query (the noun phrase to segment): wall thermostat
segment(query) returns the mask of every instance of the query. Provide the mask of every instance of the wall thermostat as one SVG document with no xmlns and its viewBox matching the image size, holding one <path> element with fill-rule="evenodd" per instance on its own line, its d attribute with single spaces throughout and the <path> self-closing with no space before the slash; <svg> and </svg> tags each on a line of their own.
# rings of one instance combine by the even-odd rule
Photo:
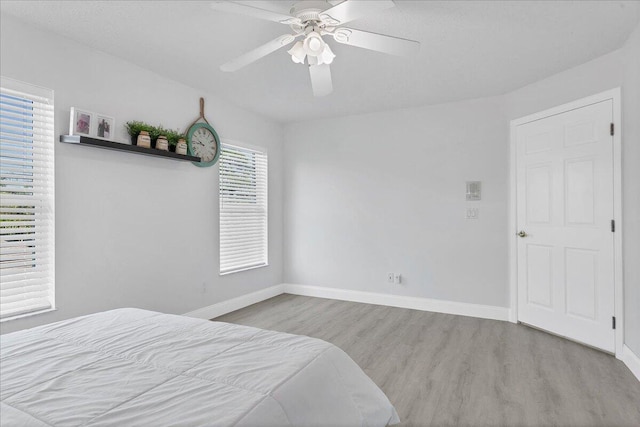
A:
<svg viewBox="0 0 640 427">
<path fill-rule="evenodd" d="M 481 200 L 481 181 L 466 181 L 466 201 L 477 201 Z"/>
</svg>

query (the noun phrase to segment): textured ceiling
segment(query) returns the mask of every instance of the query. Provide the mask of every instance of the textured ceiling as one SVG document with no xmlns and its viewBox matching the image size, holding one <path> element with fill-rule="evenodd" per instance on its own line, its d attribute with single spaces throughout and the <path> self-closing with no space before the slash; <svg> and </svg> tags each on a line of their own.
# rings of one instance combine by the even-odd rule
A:
<svg viewBox="0 0 640 427">
<path fill-rule="evenodd" d="M 209 7 L 209 2 L 169 1 L 4 1 L 0 3 L 1 12 L 125 59 L 196 88 L 219 95 L 240 106 L 281 122 L 288 122 L 438 103 L 501 94 L 587 61 L 620 47 L 638 22 L 640 15 L 640 1 L 520 1 L 504 2 L 482 1 L 396 1 L 397 7 L 351 22 L 353 28 L 418 40 L 422 43 L 420 54 L 412 58 L 399 58 L 330 42 L 337 57 L 332 65 L 334 93 L 324 98 L 313 98 L 306 66 L 292 63 L 285 48 L 233 74 L 219 71 L 220 64 L 289 31 L 285 25 L 215 11 Z M 292 1 L 252 1 L 247 3 L 284 12 L 292 5 Z"/>
</svg>

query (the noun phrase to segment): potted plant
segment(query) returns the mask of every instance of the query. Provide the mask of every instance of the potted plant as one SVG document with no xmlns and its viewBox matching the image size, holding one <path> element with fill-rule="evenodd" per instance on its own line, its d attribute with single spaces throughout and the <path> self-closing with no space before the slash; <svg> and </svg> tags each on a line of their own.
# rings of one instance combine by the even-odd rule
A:
<svg viewBox="0 0 640 427">
<path fill-rule="evenodd" d="M 180 139 L 185 139 L 186 141 L 186 135 L 185 135 L 177 130 L 165 130 L 164 134 L 167 138 L 170 146 L 170 151 L 175 151 L 175 148 L 177 144 Z"/>
<path fill-rule="evenodd" d="M 137 145 L 137 138 L 141 131 L 148 131 L 153 141 L 153 131 L 154 127 L 146 123 L 139 121 L 128 121 L 126 125 L 127 130 L 131 138 L 132 145 Z"/>
<path fill-rule="evenodd" d="M 181 138 L 187 139 L 185 135 L 177 130 L 165 129 L 162 125 L 154 126 L 148 124 L 140 121 L 130 121 L 126 123 L 127 130 L 131 138 L 132 144 L 136 146 L 137 138 L 141 131 L 147 131 L 151 139 L 151 147 L 155 148 L 156 141 L 161 135 L 166 137 L 170 147 L 170 151 L 175 151 L 175 147 Z"/>
</svg>

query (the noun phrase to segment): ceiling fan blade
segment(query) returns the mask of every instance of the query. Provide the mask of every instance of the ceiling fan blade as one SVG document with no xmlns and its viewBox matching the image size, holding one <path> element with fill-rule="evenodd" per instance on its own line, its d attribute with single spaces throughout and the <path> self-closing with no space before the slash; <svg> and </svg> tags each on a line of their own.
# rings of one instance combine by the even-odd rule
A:
<svg viewBox="0 0 640 427">
<path fill-rule="evenodd" d="M 330 65 L 326 64 L 320 65 L 310 65 L 309 68 L 311 80 L 314 96 L 318 97 L 322 97 L 330 94 L 333 90 L 330 67 Z"/>
<path fill-rule="evenodd" d="M 396 6 L 392 0 L 347 0 L 321 13 L 320 16 L 325 19 L 331 22 L 332 25 L 338 25 L 346 23 L 359 18 L 368 14 L 381 11 Z"/>
<path fill-rule="evenodd" d="M 291 16 L 243 4 L 232 2 L 234 1 L 214 1 L 210 6 L 215 10 L 234 13 L 253 17 L 259 19 L 267 20 L 284 24 L 299 24 L 301 23 L 299 19 Z"/>
<path fill-rule="evenodd" d="M 226 63 L 220 67 L 221 70 L 227 72 L 232 72 L 242 68 L 275 51 L 289 44 L 295 40 L 296 36 L 287 34 L 279 37 L 273 40 Z"/>
<path fill-rule="evenodd" d="M 333 37 L 337 42 L 366 49 L 377 51 L 393 55 L 402 56 L 408 56 L 416 54 L 419 51 L 420 43 L 416 41 L 364 31 L 341 27 L 335 30 Z"/>
</svg>

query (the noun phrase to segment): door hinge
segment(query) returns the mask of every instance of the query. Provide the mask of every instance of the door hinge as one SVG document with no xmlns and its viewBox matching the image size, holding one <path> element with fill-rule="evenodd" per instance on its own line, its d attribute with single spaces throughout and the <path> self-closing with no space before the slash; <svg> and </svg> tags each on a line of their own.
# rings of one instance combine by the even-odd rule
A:
<svg viewBox="0 0 640 427">
<path fill-rule="evenodd" d="M 614 123 L 610 123 L 610 135 L 613 136 L 614 134 Z"/>
<path fill-rule="evenodd" d="M 614 315 L 612 318 L 612 329 L 616 329 L 616 318 Z"/>
<path fill-rule="evenodd" d="M 611 232 L 615 232 L 615 221 L 613 218 L 611 221 Z"/>
</svg>

